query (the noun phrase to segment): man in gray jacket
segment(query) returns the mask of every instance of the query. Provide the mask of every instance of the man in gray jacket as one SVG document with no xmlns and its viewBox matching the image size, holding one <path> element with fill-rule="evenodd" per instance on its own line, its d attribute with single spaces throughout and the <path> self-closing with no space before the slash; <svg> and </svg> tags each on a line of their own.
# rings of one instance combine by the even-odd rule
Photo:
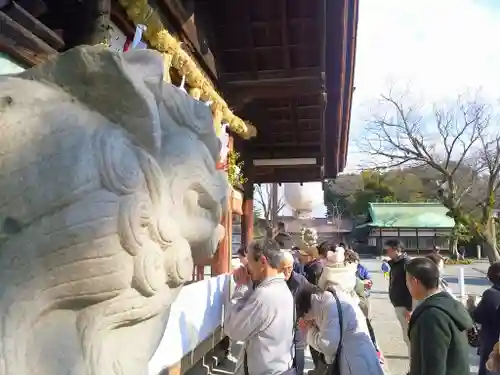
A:
<svg viewBox="0 0 500 375">
<path fill-rule="evenodd" d="M 280 375 L 292 370 L 293 363 L 294 311 L 294 301 L 283 276 L 279 271 L 280 264 L 283 258 L 283 254 L 278 243 L 272 239 L 262 242 L 254 242 L 248 246 L 248 263 L 246 268 L 240 268 L 235 271 L 234 278 L 238 285 L 255 285 L 246 289 L 238 288 L 226 310 L 226 316 L 224 326 L 225 334 L 233 340 L 245 342 L 248 371 L 248 375 Z"/>
</svg>

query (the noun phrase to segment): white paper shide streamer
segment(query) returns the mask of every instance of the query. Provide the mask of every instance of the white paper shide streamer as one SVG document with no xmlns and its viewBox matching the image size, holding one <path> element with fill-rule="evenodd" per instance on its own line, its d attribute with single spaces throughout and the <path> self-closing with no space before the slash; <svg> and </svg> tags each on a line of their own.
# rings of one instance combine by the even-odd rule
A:
<svg viewBox="0 0 500 375">
<path fill-rule="evenodd" d="M 147 28 L 146 26 L 142 24 L 138 24 L 136 27 L 136 29 L 133 40 L 131 45 L 131 49 L 135 49 L 138 46 L 142 39 L 142 36 L 144 32 Z"/>
<path fill-rule="evenodd" d="M 227 131 L 228 124 L 224 123 L 221 126 L 221 127 L 217 133 L 217 137 L 218 137 L 221 143 L 220 159 L 221 163 L 225 164 L 229 150 L 229 135 Z"/>
</svg>

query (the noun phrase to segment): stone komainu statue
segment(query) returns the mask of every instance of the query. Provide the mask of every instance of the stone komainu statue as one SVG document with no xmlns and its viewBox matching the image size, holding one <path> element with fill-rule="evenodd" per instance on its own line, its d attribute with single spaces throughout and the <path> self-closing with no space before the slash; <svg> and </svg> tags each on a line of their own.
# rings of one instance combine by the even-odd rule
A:
<svg viewBox="0 0 500 375">
<path fill-rule="evenodd" d="M 16 76 L 0 76 L 0 375 L 122 375 L 147 373 L 147 364 L 161 339 L 168 317 L 169 308 L 184 282 L 191 278 L 193 263 L 212 256 L 223 233 L 220 223 L 228 191 L 227 177 L 215 168 L 220 146 L 216 137 L 209 107 L 189 97 L 184 91 L 164 82 L 162 56 L 154 51 L 142 50 L 121 54 L 98 47 L 81 47 Z"/>
</svg>

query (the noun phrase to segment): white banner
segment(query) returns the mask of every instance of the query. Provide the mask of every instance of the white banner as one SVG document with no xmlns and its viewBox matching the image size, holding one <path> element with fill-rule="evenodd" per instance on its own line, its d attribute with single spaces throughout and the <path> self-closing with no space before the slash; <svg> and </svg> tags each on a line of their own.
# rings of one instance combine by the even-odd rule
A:
<svg viewBox="0 0 500 375">
<path fill-rule="evenodd" d="M 228 292 L 229 275 L 222 275 L 193 283 L 183 288 L 180 294 L 172 306 L 170 316 L 162 340 L 149 364 L 149 375 L 157 375 L 167 367 L 177 364 L 182 358 L 213 333 L 217 327 L 221 326 L 223 321 L 223 304 L 226 299 L 223 292 Z"/>
</svg>

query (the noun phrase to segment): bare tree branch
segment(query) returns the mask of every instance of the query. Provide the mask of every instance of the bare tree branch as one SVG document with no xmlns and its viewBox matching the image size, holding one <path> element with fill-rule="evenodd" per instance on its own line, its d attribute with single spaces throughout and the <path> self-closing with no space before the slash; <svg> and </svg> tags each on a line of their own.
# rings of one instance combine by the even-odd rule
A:
<svg viewBox="0 0 500 375">
<path fill-rule="evenodd" d="M 255 188 L 256 197 L 255 202 L 260 210 L 262 211 L 262 214 L 265 220 L 270 220 L 270 208 L 269 193 L 265 198 L 265 196 L 262 185 L 256 185 Z"/>
<path fill-rule="evenodd" d="M 277 211 L 277 215 L 279 215 L 285 207 L 286 205 L 285 201 L 280 197 L 278 198 Z"/>
<path fill-rule="evenodd" d="M 465 223 L 480 236 L 491 237 L 490 226 L 493 208 L 500 189 L 500 136 L 494 126 L 491 106 L 483 102 L 476 97 L 472 98 L 461 96 L 453 106 L 413 106 L 408 104 L 408 91 L 397 99 L 391 91 L 388 95 L 383 95 L 380 102 L 379 111 L 367 125 L 365 132 L 366 137 L 360 145 L 361 151 L 369 155 L 375 168 L 379 169 L 398 168 L 404 166 L 426 166 L 436 171 L 442 180 L 437 182 L 441 190 L 440 198 L 450 211 L 457 222 Z M 478 223 L 471 222 L 461 204 L 462 198 L 471 195 L 473 191 L 477 192 L 477 206 L 482 208 L 482 215 Z"/>
<path fill-rule="evenodd" d="M 344 217 L 345 211 L 345 209 L 338 204 L 334 204 L 330 206 L 331 211 L 331 215 L 329 215 L 331 218 L 333 228 L 338 229 L 336 230 L 341 229 L 342 225 L 342 221 Z"/>
<path fill-rule="evenodd" d="M 270 184 L 264 184 L 262 185 L 256 185 L 255 190 L 256 195 L 254 199 L 257 206 L 261 211 L 265 220 L 269 222 L 271 220 L 272 200 L 272 190 Z M 285 208 L 286 204 L 282 197 L 278 197 L 277 208 L 277 215 L 281 213 L 284 208 Z"/>
</svg>

